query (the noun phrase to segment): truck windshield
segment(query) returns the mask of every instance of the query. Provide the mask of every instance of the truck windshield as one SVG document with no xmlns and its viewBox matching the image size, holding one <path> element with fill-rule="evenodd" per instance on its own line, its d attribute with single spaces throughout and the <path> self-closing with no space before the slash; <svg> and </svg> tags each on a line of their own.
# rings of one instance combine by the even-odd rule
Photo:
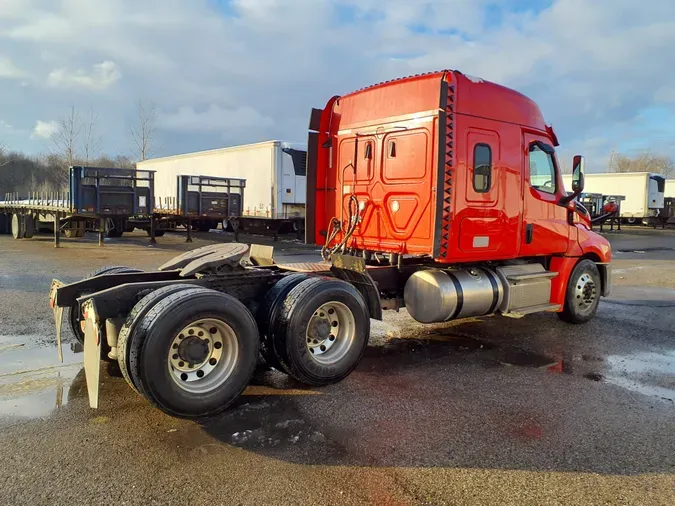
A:
<svg viewBox="0 0 675 506">
<path fill-rule="evenodd" d="M 540 191 L 553 194 L 556 192 L 556 179 L 555 166 L 553 160 L 552 154 L 543 150 L 535 143 L 530 146 L 529 161 L 529 165 L 530 183 L 532 187 Z"/>
</svg>

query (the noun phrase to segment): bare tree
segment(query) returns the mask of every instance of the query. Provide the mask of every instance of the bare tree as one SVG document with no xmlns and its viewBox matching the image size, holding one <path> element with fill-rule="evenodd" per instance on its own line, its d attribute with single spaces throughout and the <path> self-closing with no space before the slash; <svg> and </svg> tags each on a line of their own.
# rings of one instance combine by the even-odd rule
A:
<svg viewBox="0 0 675 506">
<path fill-rule="evenodd" d="M 88 165 L 90 161 L 99 155 L 102 142 L 102 138 L 98 136 L 96 131 L 98 123 L 98 113 L 95 113 L 93 107 L 91 107 L 87 118 L 83 125 L 82 130 L 83 139 L 82 142 L 83 154 L 85 162 Z"/>
<path fill-rule="evenodd" d="M 6 144 L 2 141 L 0 141 L 0 167 L 7 165 L 11 162 L 11 160 L 8 156 L 6 159 L 7 149 Z"/>
<path fill-rule="evenodd" d="M 139 160 L 145 160 L 154 154 L 156 148 L 154 143 L 154 139 L 156 118 L 156 105 L 153 101 L 142 99 L 138 99 L 137 104 L 136 117 L 134 123 L 129 127 L 132 143 L 132 149 Z"/>
<path fill-rule="evenodd" d="M 52 141 L 56 150 L 55 154 L 59 156 L 66 167 L 72 166 L 77 156 L 77 144 L 81 131 L 81 126 L 79 114 L 76 110 L 74 106 L 71 106 L 69 114 L 59 120 L 57 128 L 51 136 Z"/>
<path fill-rule="evenodd" d="M 612 153 L 610 160 L 610 171 L 615 172 L 653 172 L 661 174 L 667 177 L 675 176 L 675 163 L 671 157 L 663 155 L 658 155 L 648 151 L 644 151 L 632 157 L 618 153 Z"/>
</svg>

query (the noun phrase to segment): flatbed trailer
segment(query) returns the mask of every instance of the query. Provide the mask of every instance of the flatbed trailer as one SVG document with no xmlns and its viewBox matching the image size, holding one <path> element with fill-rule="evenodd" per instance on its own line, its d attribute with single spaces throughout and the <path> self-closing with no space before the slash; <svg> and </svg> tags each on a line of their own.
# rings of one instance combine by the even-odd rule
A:
<svg viewBox="0 0 675 506">
<path fill-rule="evenodd" d="M 32 238 L 36 231 L 47 226 L 52 230 L 56 248 L 60 245 L 60 233 L 70 238 L 83 237 L 86 231 L 99 232 L 99 244 L 103 245 L 103 236 L 119 237 L 123 233 L 126 221 L 132 217 L 149 220 L 152 216 L 153 188 L 153 173 L 149 171 L 138 171 L 131 169 L 105 168 L 78 166 L 69 167 L 69 190 L 61 192 L 33 192 L 23 199 L 17 193 L 8 193 L 0 203 L 0 233 L 11 233 L 15 239 Z"/>
<path fill-rule="evenodd" d="M 245 389 L 261 356 L 269 366 L 309 386 L 324 386 L 343 380 L 357 367 L 368 343 L 371 319 L 382 320 L 384 311 L 405 309 L 414 320 L 424 325 L 491 315 L 518 318 L 537 313 L 553 313 L 569 324 L 584 324 L 594 318 L 600 301 L 611 289 L 611 246 L 606 239 L 592 230 L 590 214 L 576 200 L 584 189 L 584 157 L 573 156 L 572 194 L 565 193 L 555 149 L 559 141 L 534 102 L 516 91 L 450 69 L 378 84 L 341 97 L 333 96 L 323 109 L 313 109 L 310 115 L 307 158 L 307 243 L 321 247 L 323 262 L 284 264 L 275 262 L 272 247 L 236 243 L 212 245 L 186 252 L 149 272 L 118 265 L 103 269 L 69 285 L 54 279 L 48 298 L 55 317 L 59 351 L 64 321 L 84 347 L 84 365 L 91 408 L 98 407 L 100 359 L 116 361 L 129 386 L 158 408 L 174 416 L 191 417 L 214 415 L 230 406 Z"/>
</svg>

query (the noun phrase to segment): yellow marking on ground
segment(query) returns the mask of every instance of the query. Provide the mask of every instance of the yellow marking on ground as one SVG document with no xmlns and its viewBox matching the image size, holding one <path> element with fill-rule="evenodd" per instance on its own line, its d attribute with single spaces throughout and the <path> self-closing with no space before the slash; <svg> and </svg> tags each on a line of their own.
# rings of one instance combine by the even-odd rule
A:
<svg viewBox="0 0 675 506">
<path fill-rule="evenodd" d="M 271 395 L 322 395 L 321 392 L 312 390 L 296 389 L 280 389 L 259 385 L 250 385 L 245 390 L 242 395 L 256 396 Z"/>
<path fill-rule="evenodd" d="M 109 417 L 103 416 L 99 416 L 90 420 L 90 423 L 95 424 L 104 424 L 108 422 L 110 420 Z"/>
</svg>

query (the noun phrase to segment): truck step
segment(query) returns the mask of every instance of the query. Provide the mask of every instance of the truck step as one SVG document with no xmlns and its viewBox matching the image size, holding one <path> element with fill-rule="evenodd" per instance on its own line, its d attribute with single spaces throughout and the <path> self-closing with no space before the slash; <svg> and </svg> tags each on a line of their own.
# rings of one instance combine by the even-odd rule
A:
<svg viewBox="0 0 675 506">
<path fill-rule="evenodd" d="M 505 277 L 510 281 L 516 283 L 522 281 L 534 279 L 545 278 L 551 279 L 557 276 L 558 272 L 545 271 L 541 272 L 517 273 L 509 274 Z"/>
<path fill-rule="evenodd" d="M 331 263 L 307 262 L 298 262 L 296 263 L 278 264 L 277 267 L 281 270 L 289 271 L 294 272 L 317 273 L 330 272 Z"/>
<path fill-rule="evenodd" d="M 557 311 L 561 308 L 560 304 L 542 304 L 523 308 L 519 308 L 515 310 L 504 313 L 503 312 L 503 316 L 512 317 L 518 318 L 526 315 L 535 313 L 540 312 Z"/>
</svg>

